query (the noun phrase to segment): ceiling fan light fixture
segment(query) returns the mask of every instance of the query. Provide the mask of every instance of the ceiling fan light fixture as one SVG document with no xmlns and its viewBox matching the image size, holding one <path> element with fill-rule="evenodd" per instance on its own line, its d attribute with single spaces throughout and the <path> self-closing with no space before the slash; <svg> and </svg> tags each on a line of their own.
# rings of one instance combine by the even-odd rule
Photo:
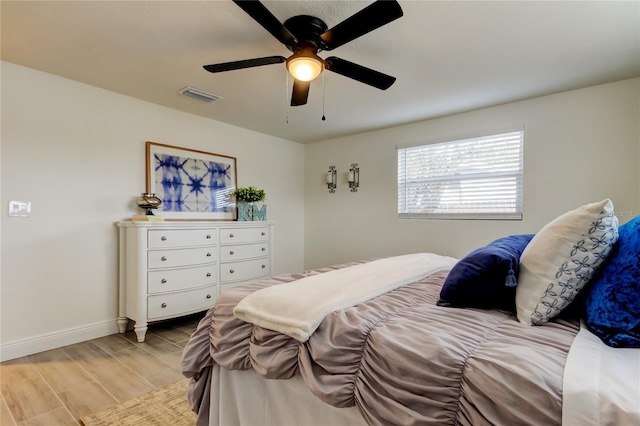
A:
<svg viewBox="0 0 640 426">
<path fill-rule="evenodd" d="M 320 58 L 317 52 L 330 51 L 367 34 L 403 16 L 403 12 L 397 0 L 377 0 L 339 23 L 330 29 L 322 19 L 309 15 L 298 15 L 290 17 L 283 23 L 266 8 L 260 0 L 232 0 L 236 4 L 289 50 L 294 53 L 288 59 L 283 56 L 272 56 L 213 64 L 202 66 L 207 72 L 216 73 L 255 67 L 286 62 L 287 72 L 294 77 L 290 106 L 299 106 L 307 103 L 311 81 L 317 78 L 325 69 L 351 79 L 385 91 L 395 82 L 396 78 L 377 71 L 337 57 Z"/>
<path fill-rule="evenodd" d="M 297 80 L 302 81 L 311 81 L 318 77 L 324 68 L 324 61 L 315 54 L 307 51 L 301 51 L 289 57 L 286 62 L 286 66 L 291 75 Z"/>
</svg>

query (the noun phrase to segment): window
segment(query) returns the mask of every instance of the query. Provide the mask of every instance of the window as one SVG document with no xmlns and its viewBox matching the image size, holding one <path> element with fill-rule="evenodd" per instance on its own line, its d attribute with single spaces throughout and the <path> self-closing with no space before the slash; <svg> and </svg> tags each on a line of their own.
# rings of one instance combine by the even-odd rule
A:
<svg viewBox="0 0 640 426">
<path fill-rule="evenodd" d="M 522 219 L 523 131 L 474 138 L 398 149 L 398 216 L 402 219 L 422 218 L 445 219 Z"/>
</svg>

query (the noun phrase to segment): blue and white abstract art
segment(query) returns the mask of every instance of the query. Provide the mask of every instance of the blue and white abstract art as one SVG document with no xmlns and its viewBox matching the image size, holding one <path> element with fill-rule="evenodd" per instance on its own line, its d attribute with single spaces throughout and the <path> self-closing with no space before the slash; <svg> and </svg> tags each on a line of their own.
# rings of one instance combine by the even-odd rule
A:
<svg viewBox="0 0 640 426">
<path fill-rule="evenodd" d="M 151 190 L 163 200 L 159 210 L 162 216 L 169 217 L 233 219 L 235 214 L 235 204 L 230 201 L 229 195 L 236 187 L 236 181 L 235 158 L 187 150 L 156 144 L 151 144 L 148 158 L 151 162 L 152 168 L 149 172 L 151 180 Z"/>
</svg>

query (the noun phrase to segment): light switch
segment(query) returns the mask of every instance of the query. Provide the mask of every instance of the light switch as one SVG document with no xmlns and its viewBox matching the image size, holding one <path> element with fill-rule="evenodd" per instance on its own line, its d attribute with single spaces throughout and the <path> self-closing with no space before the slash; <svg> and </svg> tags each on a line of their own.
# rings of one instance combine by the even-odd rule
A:
<svg viewBox="0 0 640 426">
<path fill-rule="evenodd" d="M 9 216 L 16 217 L 30 217 L 31 209 L 31 202 L 13 201 L 9 201 Z"/>
</svg>

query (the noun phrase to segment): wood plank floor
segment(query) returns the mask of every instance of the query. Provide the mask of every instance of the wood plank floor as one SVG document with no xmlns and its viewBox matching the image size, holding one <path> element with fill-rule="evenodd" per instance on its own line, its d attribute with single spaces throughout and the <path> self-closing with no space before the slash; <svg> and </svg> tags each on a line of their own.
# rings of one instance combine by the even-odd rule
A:
<svg viewBox="0 0 640 426">
<path fill-rule="evenodd" d="M 81 416 L 91 414 L 181 379 L 181 362 L 182 350 L 204 313 L 172 320 L 150 324 L 144 343 L 138 343 L 134 331 L 112 335 L 0 363 L 0 426 L 43 426 L 78 425 Z"/>
</svg>

